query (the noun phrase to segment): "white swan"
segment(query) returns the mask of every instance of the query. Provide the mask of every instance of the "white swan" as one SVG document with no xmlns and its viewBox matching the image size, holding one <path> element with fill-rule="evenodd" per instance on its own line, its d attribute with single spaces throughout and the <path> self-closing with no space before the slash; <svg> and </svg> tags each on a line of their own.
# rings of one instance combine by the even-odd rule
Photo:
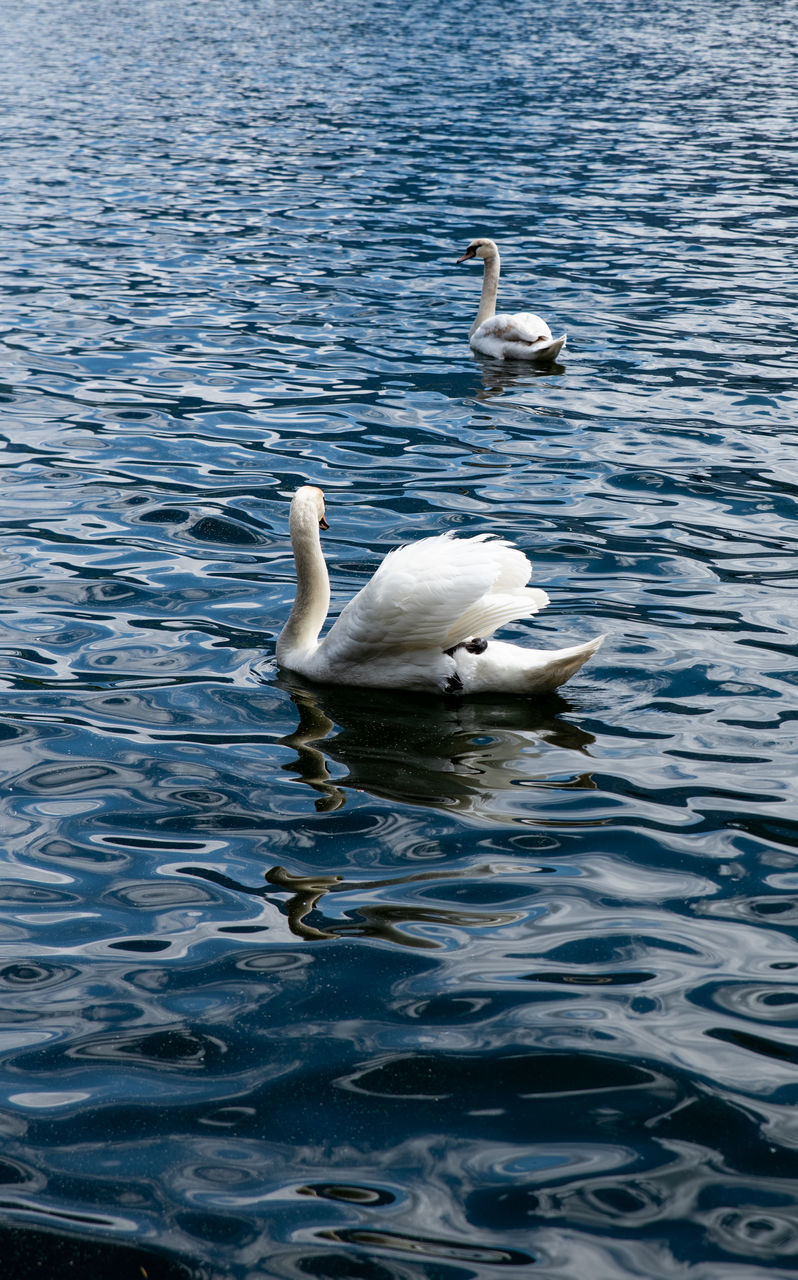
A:
<svg viewBox="0 0 798 1280">
<path fill-rule="evenodd" d="M 549 602 L 545 591 L 526 586 L 532 568 L 524 554 L 506 542 L 483 535 L 458 540 L 447 533 L 390 551 L 365 587 L 347 604 L 324 639 L 318 640 L 330 603 L 329 579 L 320 541 L 320 529 L 326 529 L 324 494 L 314 486 L 302 486 L 296 491 L 290 507 L 290 533 L 297 574 L 297 593 L 291 613 L 277 640 L 276 653 L 279 664 L 313 680 L 335 684 L 402 689 L 441 694 L 511 693 L 528 694 L 550 691 L 570 678 L 600 646 L 603 636 L 577 646 L 550 651 L 534 650 L 485 638 L 503 624 L 535 613 Z"/>
<path fill-rule="evenodd" d="M 484 261 L 484 272 L 479 309 L 469 335 L 471 349 L 485 355 L 499 359 L 554 360 L 566 342 L 566 334 L 555 340 L 548 325 L 539 317 L 530 312 L 496 314 L 496 301 L 500 271 L 500 259 L 497 246 L 492 239 L 479 238 L 472 241 L 458 260 L 458 264 L 476 257 Z"/>
</svg>

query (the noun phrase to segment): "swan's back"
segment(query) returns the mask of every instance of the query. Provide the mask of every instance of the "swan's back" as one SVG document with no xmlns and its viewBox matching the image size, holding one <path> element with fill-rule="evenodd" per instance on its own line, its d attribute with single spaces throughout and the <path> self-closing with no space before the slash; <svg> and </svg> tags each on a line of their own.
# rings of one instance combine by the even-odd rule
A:
<svg viewBox="0 0 798 1280">
<path fill-rule="evenodd" d="M 555 340 L 547 323 L 533 313 L 522 312 L 513 314 L 500 313 L 487 320 L 471 335 L 470 342 L 472 348 L 486 355 L 500 359 L 555 358 L 565 344 L 565 334 Z"/>
<path fill-rule="evenodd" d="M 544 590 L 526 587 L 532 568 L 525 554 L 504 541 L 481 535 L 463 540 L 446 533 L 390 551 L 366 586 L 347 604 L 321 646 L 326 663 L 348 665 L 443 651 L 478 636 L 485 637 L 507 622 L 533 614 L 549 602 Z"/>
</svg>

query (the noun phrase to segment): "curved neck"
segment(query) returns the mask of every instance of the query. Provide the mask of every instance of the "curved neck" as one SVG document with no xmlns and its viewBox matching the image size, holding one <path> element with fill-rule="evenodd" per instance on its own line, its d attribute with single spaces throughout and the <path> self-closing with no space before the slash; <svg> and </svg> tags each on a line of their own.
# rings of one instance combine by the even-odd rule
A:
<svg viewBox="0 0 798 1280">
<path fill-rule="evenodd" d="M 290 533 L 297 577 L 297 591 L 291 613 L 277 641 L 277 659 L 281 662 L 281 654 L 291 650 L 313 650 L 316 646 L 319 634 L 327 616 L 330 600 L 329 578 L 321 547 L 317 512 L 309 510 L 292 510 L 290 520 Z"/>
<path fill-rule="evenodd" d="M 484 258 L 484 270 L 480 303 L 476 318 L 471 328 L 469 336 L 473 334 L 480 325 L 495 315 L 497 294 L 500 269 L 500 258 L 497 250 Z"/>
</svg>

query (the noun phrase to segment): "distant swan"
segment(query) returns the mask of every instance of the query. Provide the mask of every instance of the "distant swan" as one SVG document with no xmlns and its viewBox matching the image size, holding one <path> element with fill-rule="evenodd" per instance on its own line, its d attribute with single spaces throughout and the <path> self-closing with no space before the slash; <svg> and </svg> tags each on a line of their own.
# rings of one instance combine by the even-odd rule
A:
<svg viewBox="0 0 798 1280">
<path fill-rule="evenodd" d="M 545 591 L 526 586 L 532 569 L 525 555 L 505 541 L 482 535 L 459 540 L 447 533 L 390 551 L 365 587 L 347 604 L 324 639 L 318 640 L 330 603 L 329 577 L 321 548 L 320 529 L 327 529 L 323 491 L 311 485 L 298 488 L 290 507 L 290 533 L 297 574 L 297 594 L 289 618 L 277 640 L 276 653 L 279 664 L 313 680 L 332 684 L 402 689 L 439 694 L 468 695 L 482 693 L 534 694 L 553 690 L 573 675 L 600 646 L 603 636 L 576 646 L 547 652 L 486 639 L 503 624 L 535 613 L 549 602 Z"/>
<path fill-rule="evenodd" d="M 470 243 L 458 263 L 478 257 L 484 260 L 484 272 L 479 309 L 469 335 L 470 347 L 481 354 L 499 359 L 554 360 L 566 343 L 566 334 L 555 340 L 546 322 L 530 312 L 496 314 L 496 301 L 500 271 L 500 259 L 497 246 L 493 240 L 479 237 Z"/>
</svg>

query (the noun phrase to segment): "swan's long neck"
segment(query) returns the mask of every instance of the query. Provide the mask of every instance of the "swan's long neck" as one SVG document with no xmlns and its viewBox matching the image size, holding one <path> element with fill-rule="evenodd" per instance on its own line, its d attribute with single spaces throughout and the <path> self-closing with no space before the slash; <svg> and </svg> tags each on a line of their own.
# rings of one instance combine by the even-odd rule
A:
<svg viewBox="0 0 798 1280">
<path fill-rule="evenodd" d="M 500 259 L 498 251 L 494 251 L 484 258 L 484 270 L 480 303 L 477 315 L 469 333 L 469 338 L 478 329 L 481 324 L 495 315 L 497 294 L 500 271 Z"/>
<path fill-rule="evenodd" d="M 321 547 L 317 511 L 300 508 L 291 510 L 290 533 L 297 577 L 297 592 L 290 615 L 278 639 L 276 649 L 278 662 L 290 651 L 312 651 L 316 648 L 318 637 L 327 616 L 330 600 L 329 578 Z"/>
</svg>

